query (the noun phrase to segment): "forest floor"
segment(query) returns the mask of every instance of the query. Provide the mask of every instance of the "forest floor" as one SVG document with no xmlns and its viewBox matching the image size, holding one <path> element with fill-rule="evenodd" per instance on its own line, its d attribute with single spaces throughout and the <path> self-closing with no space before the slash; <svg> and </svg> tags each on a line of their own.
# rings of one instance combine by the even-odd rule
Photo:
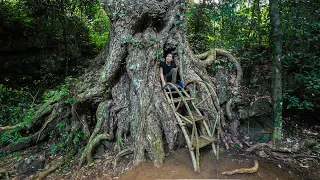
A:
<svg viewBox="0 0 320 180">
<path fill-rule="evenodd" d="M 77 162 L 71 162 L 49 175 L 47 179 L 107 179 L 113 179 L 132 180 L 137 179 L 141 180 L 158 179 L 193 179 L 210 179 L 215 178 L 228 179 L 247 179 L 251 180 L 260 179 L 272 179 L 276 180 L 285 179 L 320 179 L 319 162 L 315 161 L 307 166 L 302 166 L 298 164 L 272 160 L 265 158 L 258 158 L 254 155 L 250 156 L 241 156 L 238 152 L 222 154 L 218 161 L 214 155 L 209 147 L 200 150 L 201 155 L 200 164 L 201 173 L 197 173 L 193 171 L 189 153 L 186 148 L 180 148 L 168 155 L 163 165 L 158 168 L 153 166 L 150 162 L 146 162 L 134 167 L 132 162 L 133 158 L 132 154 L 121 158 L 115 170 L 113 166 L 115 155 L 111 150 L 107 152 L 99 159 L 95 159 L 94 165 L 90 167 L 85 167 L 77 169 Z M 5 169 L 9 172 L 10 179 L 35 179 L 40 171 L 33 171 L 29 169 L 29 172 L 19 172 L 21 161 L 30 157 L 30 155 L 37 156 L 37 152 L 41 152 L 48 147 L 43 144 L 21 152 L 20 157 L 15 157 L 11 155 L 6 158 L 2 158 L 0 162 L 0 170 Z M 222 175 L 222 172 L 241 168 L 252 167 L 255 159 L 259 161 L 259 168 L 257 172 L 253 174 L 238 174 L 230 176 Z M 47 157 L 46 166 L 49 166 L 60 156 L 56 155 Z"/>
<path fill-rule="evenodd" d="M 67 179 L 84 179 L 88 180 L 95 179 L 113 179 L 132 180 L 137 179 L 141 180 L 158 179 L 218 179 L 246 179 L 250 180 L 261 179 L 272 179 L 276 180 L 287 179 L 320 179 L 320 152 L 312 151 L 305 147 L 307 142 L 320 143 L 320 137 L 319 128 L 309 127 L 301 127 L 296 129 L 297 132 L 295 137 L 285 138 L 283 144 L 290 142 L 301 147 L 299 153 L 282 153 L 281 158 L 273 158 L 276 156 L 265 156 L 261 159 L 261 152 L 267 152 L 263 155 L 274 153 L 269 149 L 259 150 L 247 154 L 241 150 L 221 153 L 218 161 L 208 146 L 200 150 L 200 173 L 194 173 L 189 152 L 186 147 L 182 147 L 168 154 L 162 167 L 154 167 L 151 162 L 145 162 L 135 167 L 133 165 L 133 153 L 119 159 L 115 168 L 114 164 L 116 156 L 119 151 L 114 147 L 114 143 L 109 142 L 105 145 L 101 145 L 97 147 L 93 157 L 95 162 L 90 167 L 86 165 L 81 168 L 77 167 L 81 153 L 70 159 L 69 162 L 48 176 L 47 179 L 58 179 L 62 180 Z M 0 179 L 19 179 L 24 180 L 35 179 L 45 169 L 47 169 L 64 156 L 64 154 L 56 153 L 54 154 L 50 153 L 52 145 L 48 142 L 44 142 L 37 145 L 19 152 L 14 153 L 4 157 L 0 157 Z M 254 160 L 258 160 L 259 164 L 259 168 L 257 172 L 252 174 L 237 174 L 230 176 L 222 175 L 222 171 L 230 171 L 236 169 L 253 167 Z M 285 133 L 285 137 L 290 137 Z M 304 152 L 305 156 L 301 156 Z"/>
</svg>

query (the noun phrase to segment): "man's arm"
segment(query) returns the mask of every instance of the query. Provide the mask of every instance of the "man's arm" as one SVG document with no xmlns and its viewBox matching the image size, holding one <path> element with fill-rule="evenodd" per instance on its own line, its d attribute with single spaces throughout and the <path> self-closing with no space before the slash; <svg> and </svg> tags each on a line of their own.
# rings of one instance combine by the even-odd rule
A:
<svg viewBox="0 0 320 180">
<path fill-rule="evenodd" d="M 166 84 L 165 79 L 164 81 L 163 69 L 164 68 L 160 67 L 160 78 L 162 83 L 162 87 L 164 87 Z"/>
</svg>

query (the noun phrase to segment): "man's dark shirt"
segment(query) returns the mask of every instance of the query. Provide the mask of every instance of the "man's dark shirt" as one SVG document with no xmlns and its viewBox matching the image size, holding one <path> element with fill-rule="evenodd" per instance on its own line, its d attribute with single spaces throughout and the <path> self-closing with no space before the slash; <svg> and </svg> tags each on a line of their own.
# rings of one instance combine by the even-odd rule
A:
<svg viewBox="0 0 320 180">
<path fill-rule="evenodd" d="M 160 67 L 164 68 L 163 69 L 163 73 L 164 75 L 168 74 L 171 70 L 172 69 L 177 67 L 175 63 L 174 62 L 173 60 L 170 65 L 170 66 L 167 65 L 165 61 L 160 63 Z"/>
</svg>

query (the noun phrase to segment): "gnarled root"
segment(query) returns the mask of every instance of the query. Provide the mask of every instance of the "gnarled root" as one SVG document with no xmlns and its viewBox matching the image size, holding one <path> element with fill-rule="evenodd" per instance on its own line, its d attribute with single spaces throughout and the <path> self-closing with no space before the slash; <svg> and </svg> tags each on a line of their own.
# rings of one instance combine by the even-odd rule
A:
<svg viewBox="0 0 320 180">
<path fill-rule="evenodd" d="M 103 101 L 105 102 L 101 102 L 98 107 L 96 112 L 97 122 L 94 129 L 93 133 L 91 135 L 86 147 L 85 148 L 81 156 L 80 161 L 78 167 L 79 168 L 82 166 L 86 158 L 88 164 L 90 164 L 93 162 L 92 153 L 93 148 L 102 140 L 106 140 L 110 141 L 114 139 L 114 136 L 111 130 L 110 133 L 111 134 L 104 133 L 97 135 L 100 130 L 102 125 L 108 117 L 109 115 L 108 107 L 109 101 Z"/>
<path fill-rule="evenodd" d="M 31 146 L 34 144 L 36 144 L 40 139 L 40 141 L 44 139 L 47 135 L 48 129 L 48 125 L 56 118 L 57 114 L 56 108 L 54 108 L 44 124 L 40 130 L 34 134 L 31 135 L 27 137 L 22 138 L 18 143 L 9 144 L 9 145 L 2 148 L 0 152 L 3 153 L 9 153 L 21 150 Z"/>
<path fill-rule="evenodd" d="M 227 175 L 240 174 L 251 174 L 257 172 L 257 171 L 259 167 L 259 165 L 257 160 L 254 160 L 254 166 L 251 168 L 246 168 L 234 169 L 236 170 L 222 172 L 223 175 Z"/>
<path fill-rule="evenodd" d="M 22 122 L 12 126 L 6 126 L 0 127 L 0 134 L 4 133 L 8 131 L 16 129 L 21 130 L 28 130 L 32 128 L 35 124 L 40 123 L 38 122 L 40 119 L 44 119 L 44 117 L 48 116 L 52 111 L 54 107 L 54 105 L 49 104 L 51 103 L 46 103 L 36 112 L 34 117 L 35 117 L 33 122 L 32 123 Z"/>
<path fill-rule="evenodd" d="M 85 158 L 86 158 L 88 164 L 91 164 L 93 162 L 92 153 L 93 148 L 102 140 L 107 140 L 111 141 L 113 138 L 114 137 L 107 134 L 100 134 L 96 136 L 93 140 L 88 143 L 83 153 L 82 154 L 81 159 L 80 157 L 79 168 L 80 168 L 84 162 Z"/>
<path fill-rule="evenodd" d="M 1 134 L 7 131 L 18 128 L 19 127 L 24 126 L 25 123 L 23 122 L 21 123 L 19 123 L 15 125 L 11 126 L 6 126 L 0 127 L 0 134 Z"/>
<path fill-rule="evenodd" d="M 211 65 L 215 60 L 216 62 L 216 56 L 219 55 L 227 57 L 229 61 L 230 61 L 235 65 L 237 72 L 237 76 L 236 87 L 239 87 L 240 82 L 242 78 L 243 72 L 240 64 L 232 54 L 222 49 L 213 49 L 198 55 L 195 56 L 200 59 L 199 63 L 205 66 Z"/>
</svg>

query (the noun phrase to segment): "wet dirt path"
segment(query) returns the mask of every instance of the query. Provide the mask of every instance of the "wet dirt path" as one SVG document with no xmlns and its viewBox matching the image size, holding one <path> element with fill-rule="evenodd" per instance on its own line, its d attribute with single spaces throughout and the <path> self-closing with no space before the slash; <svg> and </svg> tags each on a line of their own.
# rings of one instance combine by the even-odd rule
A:
<svg viewBox="0 0 320 180">
<path fill-rule="evenodd" d="M 282 164 L 277 164 L 263 160 L 258 159 L 259 163 L 259 169 L 256 173 L 252 174 L 240 174 L 229 176 L 220 174 L 224 171 L 233 170 L 239 168 L 252 167 L 253 165 L 254 157 L 250 158 L 247 158 L 240 156 L 235 155 L 233 156 L 222 155 L 218 161 L 216 159 L 209 149 L 204 149 L 200 151 L 201 156 L 200 163 L 200 168 L 201 172 L 199 173 L 194 172 L 193 169 L 189 153 L 186 148 L 182 148 L 171 153 L 166 159 L 162 167 L 154 167 L 152 163 L 143 163 L 138 166 L 133 168 L 118 179 L 123 180 L 142 180 L 165 179 L 235 179 L 243 179 L 254 180 L 258 179 L 277 180 L 300 179 L 305 179 L 303 176 L 292 172 L 294 171 L 286 167 Z"/>
</svg>

